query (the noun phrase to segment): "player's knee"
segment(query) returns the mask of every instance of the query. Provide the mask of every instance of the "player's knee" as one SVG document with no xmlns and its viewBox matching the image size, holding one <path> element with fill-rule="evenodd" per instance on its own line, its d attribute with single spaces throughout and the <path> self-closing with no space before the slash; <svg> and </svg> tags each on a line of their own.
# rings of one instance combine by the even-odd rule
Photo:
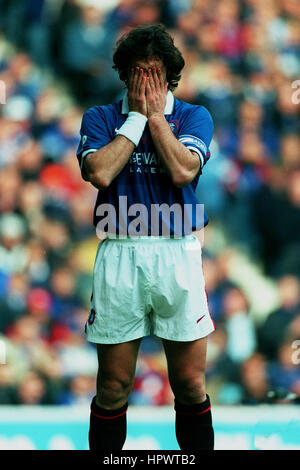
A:
<svg viewBox="0 0 300 470">
<path fill-rule="evenodd" d="M 98 384 L 97 397 L 99 402 L 104 406 L 115 406 L 126 401 L 131 390 L 133 385 L 132 379 L 128 378 L 123 378 L 121 379 L 115 378 L 104 379 L 104 380 Z"/>
<path fill-rule="evenodd" d="M 204 374 L 194 376 L 188 376 L 178 377 L 170 381 L 173 392 L 177 400 L 183 403 L 191 404 L 194 403 L 198 403 L 204 401 L 206 396 L 205 387 L 205 381 Z"/>
</svg>

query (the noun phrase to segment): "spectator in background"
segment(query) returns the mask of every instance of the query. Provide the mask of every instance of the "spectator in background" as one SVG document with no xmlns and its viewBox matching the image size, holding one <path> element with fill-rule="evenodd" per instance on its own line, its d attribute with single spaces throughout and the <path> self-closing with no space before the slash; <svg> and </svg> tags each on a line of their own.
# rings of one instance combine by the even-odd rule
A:
<svg viewBox="0 0 300 470">
<path fill-rule="evenodd" d="M 43 163 L 43 155 L 40 146 L 36 140 L 30 139 L 24 144 L 18 153 L 16 162 L 18 170 L 24 181 L 30 180 L 34 179 L 34 180 L 38 179 L 40 171 L 42 167 Z"/>
<path fill-rule="evenodd" d="M 67 266 L 61 266 L 53 269 L 51 273 L 51 285 L 52 297 L 51 314 L 52 318 L 59 322 L 66 324 L 72 316 L 72 312 L 80 305 L 80 300 L 77 295 L 76 290 L 76 278 L 71 269 Z"/>
<path fill-rule="evenodd" d="M 64 71 L 68 76 L 71 81 L 75 95 L 79 101 L 90 99 L 93 104 L 98 101 L 107 104 L 111 99 L 121 88 L 116 76 L 112 69 L 112 51 L 117 32 L 113 24 L 108 29 L 105 24 L 105 15 L 99 2 L 83 1 L 79 13 L 79 18 L 70 22 L 66 27 L 63 33 L 61 49 L 61 60 Z"/>
<path fill-rule="evenodd" d="M 68 225 L 62 221 L 49 218 L 43 218 L 40 222 L 34 229 L 33 234 L 39 238 L 43 246 L 47 253 L 47 258 L 49 266 L 51 270 L 56 266 L 63 263 L 67 257 L 70 251 L 71 247 L 71 242 Z"/>
<path fill-rule="evenodd" d="M 250 252 L 254 252 L 257 244 L 257 235 L 253 221 L 252 209 L 254 210 L 251 202 L 265 181 L 268 176 L 269 168 L 269 163 L 266 157 L 265 149 L 260 138 L 256 133 L 250 132 L 245 132 L 240 137 L 239 142 L 238 155 L 233 165 L 235 178 L 231 180 L 229 189 L 231 198 L 231 210 L 228 216 L 229 221 L 228 228 L 231 239 L 237 242 L 241 240 L 247 240 L 247 248 Z"/>
<path fill-rule="evenodd" d="M 27 263 L 26 272 L 28 279 L 30 283 L 33 287 L 38 287 L 38 286 L 47 288 L 50 275 L 50 269 L 49 264 L 47 259 L 47 255 L 43 245 L 39 239 L 32 237 L 27 245 Z"/>
<path fill-rule="evenodd" d="M 56 121 L 44 129 L 45 130 L 40 129 L 39 136 L 39 142 L 43 150 L 44 157 L 49 160 L 55 162 L 63 161 L 63 157 L 69 150 L 73 150 L 77 144 L 77 140 L 76 134 L 80 125 L 80 111 L 76 106 L 70 107 L 63 111 Z"/>
<path fill-rule="evenodd" d="M 69 329 L 65 331 L 65 335 L 57 338 L 55 342 L 53 342 L 58 357 L 61 365 L 61 375 L 64 379 L 68 380 L 81 375 L 95 378 L 97 371 L 97 357 L 94 347 L 86 343 L 85 339 L 81 333 L 81 335 Z"/>
<path fill-rule="evenodd" d="M 35 102 L 34 115 L 32 121 L 32 132 L 35 137 L 39 140 L 43 134 L 52 129 L 56 124 L 63 112 L 66 106 L 70 104 L 70 100 L 65 97 L 61 92 L 60 88 L 55 87 L 47 86 L 42 89 L 36 98 Z M 42 145 L 43 151 L 46 147 Z M 46 150 L 49 151 L 48 147 Z"/>
<path fill-rule="evenodd" d="M 277 358 L 276 356 L 277 361 L 271 362 L 268 367 L 268 374 L 271 387 L 275 392 L 283 394 L 282 392 L 288 395 L 288 392 L 298 394 L 300 389 L 300 372 L 299 365 L 293 362 L 293 358 L 291 345 L 290 341 L 281 344 L 279 348 Z M 283 397 L 284 400 L 284 394 Z"/>
<path fill-rule="evenodd" d="M 21 405 L 50 405 L 59 404 L 59 396 L 61 384 L 56 390 L 55 383 L 52 376 L 52 381 L 48 382 L 45 377 L 36 371 L 30 371 L 24 376 L 16 388 L 15 395 L 15 400 L 14 404 Z"/>
<path fill-rule="evenodd" d="M 77 375 L 69 381 L 67 390 L 62 392 L 59 397 L 59 404 L 64 405 L 89 405 L 91 400 L 93 396 L 93 392 L 95 385 L 96 379 L 92 377 L 83 375 Z"/>
<path fill-rule="evenodd" d="M 226 0 L 221 2 L 217 2 L 216 6 L 217 8 L 215 17 L 218 31 L 218 40 L 216 46 L 216 52 L 226 59 L 232 68 L 239 68 L 242 64 L 242 60 L 245 49 L 245 44 L 243 38 L 242 25 L 240 21 L 241 5 L 237 0 Z"/>
<path fill-rule="evenodd" d="M 26 313 L 25 315 L 17 319 L 7 330 L 6 334 L 8 345 L 8 363 L 11 363 L 14 367 L 17 375 L 21 378 L 28 370 L 40 368 L 42 371 L 43 365 L 47 360 L 49 352 L 48 345 L 45 337 L 41 336 L 41 326 L 39 320 L 33 316 Z"/>
<path fill-rule="evenodd" d="M 0 238 L 1 242 L 0 251 L 0 270 L 8 274 L 18 272 L 22 272 L 25 268 L 27 259 L 26 254 L 26 247 L 24 243 L 25 242 L 26 226 L 22 217 L 14 213 L 11 213 L 0 216 Z"/>
<path fill-rule="evenodd" d="M 81 192 L 76 195 L 71 199 L 70 204 L 70 209 L 72 225 L 72 234 L 75 241 L 83 240 L 93 235 L 93 230 L 91 227 L 90 221 L 92 220 L 93 211 L 92 211 L 91 207 L 93 207 L 91 203 L 87 193 Z"/>
<path fill-rule="evenodd" d="M 254 221 L 257 225 L 257 229 L 260 233 L 260 242 L 261 252 L 264 259 L 267 274 L 279 276 L 287 272 L 299 276 L 299 251 L 300 215 L 300 171 L 297 169 L 289 173 L 289 178 L 282 179 L 282 175 L 275 172 L 273 172 L 269 185 L 264 184 L 257 193 L 253 201 L 253 207 Z M 264 204 L 258 204 L 263 197 Z"/>
<path fill-rule="evenodd" d="M 53 323 L 52 319 L 50 315 L 52 303 L 53 300 L 49 292 L 45 289 L 39 287 L 35 287 L 30 289 L 27 296 L 27 307 L 29 315 L 35 319 L 38 322 L 41 336 L 48 339 L 51 328 Z"/>
<path fill-rule="evenodd" d="M 298 277 L 289 275 L 285 275 L 278 280 L 279 305 L 277 309 L 270 313 L 258 330 L 258 336 L 259 350 L 270 360 L 276 360 L 279 349 L 284 340 L 289 326 L 295 318 L 300 312 L 300 283 Z"/>
<path fill-rule="evenodd" d="M 133 20 L 133 25 L 137 26 L 141 24 L 155 24 L 160 22 L 160 10 L 158 4 L 160 2 L 154 2 L 151 0 L 141 0 L 137 5 L 137 6 Z"/>
<path fill-rule="evenodd" d="M 0 332 L 5 333 L 6 329 L 14 323 L 18 318 L 22 316 L 26 313 L 27 303 L 26 301 L 29 288 L 28 279 L 24 274 L 20 273 L 15 273 L 10 276 L 7 279 L 6 289 L 2 294 L 0 298 Z"/>
<path fill-rule="evenodd" d="M 240 363 L 246 360 L 255 352 L 256 344 L 256 334 L 254 325 L 251 317 L 249 314 L 249 306 L 246 297 L 242 291 L 236 287 L 227 291 L 224 297 L 223 304 L 225 319 L 225 327 L 227 334 L 227 354 L 234 363 Z"/>
<path fill-rule="evenodd" d="M 173 394 L 169 383 L 165 357 L 161 345 L 156 338 L 151 344 L 151 338 L 147 337 L 143 339 L 141 347 L 141 353 L 137 362 L 137 373 L 129 403 L 141 406 L 141 405 L 156 406 L 169 405 L 173 403 Z"/>
<path fill-rule="evenodd" d="M 282 77 L 278 85 L 277 90 L 277 95 L 276 110 L 278 114 L 278 121 L 280 129 L 282 133 L 286 132 L 290 132 L 299 133 L 299 107 L 294 104 L 291 98 L 291 83 L 289 79 Z"/>
<path fill-rule="evenodd" d="M 240 365 L 240 381 L 242 385 L 242 396 L 240 400 L 242 404 L 253 405 L 266 402 L 268 393 L 270 386 L 267 367 L 267 362 L 263 355 L 255 353 Z"/>
<path fill-rule="evenodd" d="M 203 258 L 203 268 L 205 279 L 206 287 L 206 291 L 208 296 L 209 308 L 212 313 L 212 317 L 217 326 L 219 323 L 222 324 L 224 320 L 224 307 L 223 303 L 224 299 L 224 296 L 229 289 L 235 287 L 233 283 L 228 278 L 226 271 L 222 268 L 221 263 L 219 259 L 215 259 L 207 256 Z"/>
<path fill-rule="evenodd" d="M 287 178 L 292 171 L 300 168 L 300 139 L 298 135 L 293 133 L 289 133 L 283 135 L 280 142 L 280 158 L 283 167 L 282 170 L 286 172 Z"/>
<path fill-rule="evenodd" d="M 6 213 L 12 213 L 16 209 L 19 190 L 21 185 L 21 178 L 17 170 L 14 166 L 7 166 L 0 170 L 0 208 L 1 216 Z"/>
<path fill-rule="evenodd" d="M 47 404 L 45 383 L 39 376 L 36 372 L 31 371 L 24 377 L 17 388 L 17 393 L 16 400 L 17 404 L 24 405 L 38 405 Z"/>
<path fill-rule="evenodd" d="M 232 132 L 236 123 L 236 116 L 238 109 L 239 97 L 240 89 L 237 77 L 235 77 L 226 61 L 212 58 L 207 66 L 202 65 L 204 77 L 199 76 L 198 81 L 198 86 L 200 86 L 195 102 L 200 102 L 207 106 L 216 116 L 216 124 L 218 135 L 220 134 L 220 139 L 225 138 L 224 134 L 228 132 Z M 201 77 L 203 84 L 199 83 L 200 77 Z"/>
<path fill-rule="evenodd" d="M 7 405 L 11 405 L 15 404 L 16 400 L 16 382 L 11 364 L 1 364 L 0 371 L 0 405 L 6 404 Z"/>
</svg>

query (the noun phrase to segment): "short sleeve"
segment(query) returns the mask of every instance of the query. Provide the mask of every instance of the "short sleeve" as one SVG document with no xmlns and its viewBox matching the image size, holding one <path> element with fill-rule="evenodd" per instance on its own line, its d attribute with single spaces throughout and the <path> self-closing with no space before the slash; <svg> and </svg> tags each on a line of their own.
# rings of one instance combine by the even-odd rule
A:
<svg viewBox="0 0 300 470">
<path fill-rule="evenodd" d="M 189 149 L 197 154 L 200 160 L 201 170 L 209 159 L 211 154 L 209 147 L 212 139 L 214 128 L 212 117 L 207 109 L 202 106 L 195 106 L 189 113 L 182 126 L 179 133 L 178 140 Z"/>
<path fill-rule="evenodd" d="M 77 151 L 76 155 L 80 166 L 83 179 L 87 180 L 84 167 L 84 160 L 87 155 L 91 153 L 95 152 L 110 142 L 110 138 L 104 113 L 101 107 L 93 107 L 84 113 L 82 120 L 80 132 L 80 140 Z"/>
</svg>

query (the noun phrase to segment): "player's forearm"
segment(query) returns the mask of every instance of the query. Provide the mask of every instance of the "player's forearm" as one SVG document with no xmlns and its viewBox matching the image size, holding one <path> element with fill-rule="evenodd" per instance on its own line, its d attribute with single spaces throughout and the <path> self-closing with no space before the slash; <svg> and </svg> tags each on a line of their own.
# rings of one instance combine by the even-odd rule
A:
<svg viewBox="0 0 300 470">
<path fill-rule="evenodd" d="M 107 188 L 113 180 L 121 171 L 129 159 L 135 147 L 133 143 L 124 136 L 120 135 L 115 138 L 112 142 L 93 153 L 89 154 L 85 157 L 85 168 L 89 181 L 97 188 Z"/>
<path fill-rule="evenodd" d="M 180 187 L 185 186 L 191 182 L 199 171 L 200 165 L 199 158 L 195 155 L 180 142 L 176 138 L 171 130 L 169 125 L 164 116 L 153 116 L 148 119 L 148 122 L 152 138 L 154 144 L 159 156 L 167 169 L 174 184 Z"/>
</svg>

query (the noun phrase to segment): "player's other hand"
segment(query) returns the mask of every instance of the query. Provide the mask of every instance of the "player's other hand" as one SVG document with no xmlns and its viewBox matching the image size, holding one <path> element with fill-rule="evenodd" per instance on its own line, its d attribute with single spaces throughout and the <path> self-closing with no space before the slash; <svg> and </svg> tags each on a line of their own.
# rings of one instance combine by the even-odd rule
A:
<svg viewBox="0 0 300 470">
<path fill-rule="evenodd" d="M 164 76 L 160 68 L 152 67 L 148 71 L 148 78 L 146 84 L 146 93 L 147 111 L 147 115 L 148 119 L 155 116 L 164 116 L 164 111 L 166 103 L 166 98 L 168 86 L 168 82 L 165 82 Z"/>
<path fill-rule="evenodd" d="M 131 70 L 129 79 L 128 84 L 128 100 L 129 110 L 141 113 L 147 117 L 146 91 L 147 76 L 143 69 L 138 67 L 133 67 Z"/>
</svg>

